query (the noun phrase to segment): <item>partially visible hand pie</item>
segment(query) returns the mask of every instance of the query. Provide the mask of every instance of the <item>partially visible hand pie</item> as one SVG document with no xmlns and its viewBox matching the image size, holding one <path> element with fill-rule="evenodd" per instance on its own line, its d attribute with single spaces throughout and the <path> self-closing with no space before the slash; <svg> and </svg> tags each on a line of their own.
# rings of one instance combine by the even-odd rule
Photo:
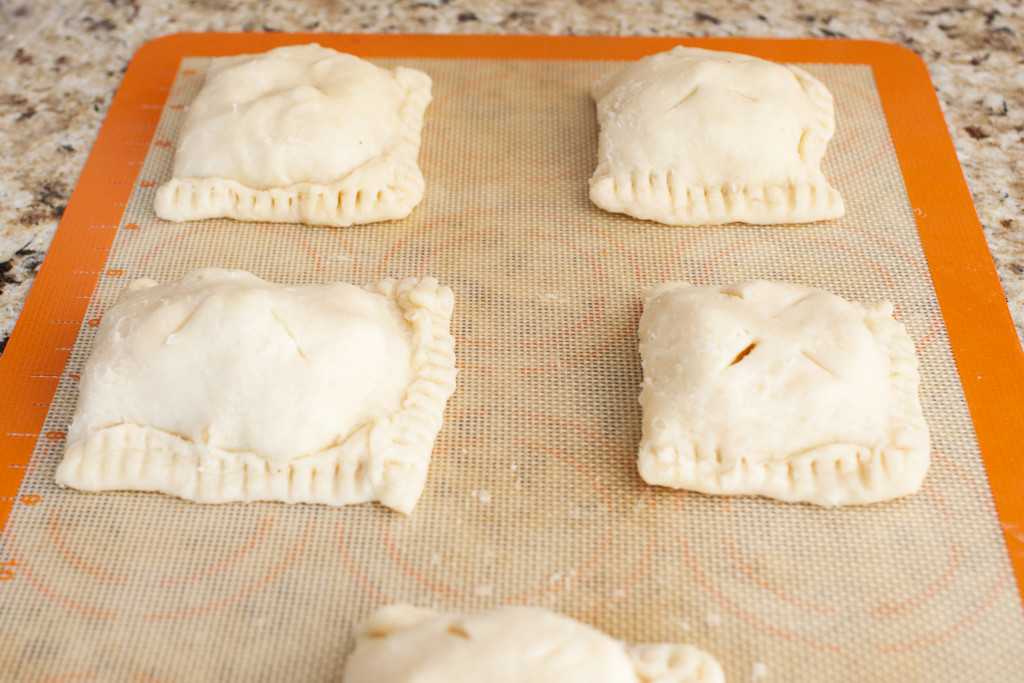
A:
<svg viewBox="0 0 1024 683">
<path fill-rule="evenodd" d="M 282 47 L 261 54 L 215 59 L 200 90 L 191 103 L 178 140 L 172 178 L 158 189 L 154 205 L 158 217 L 178 221 L 225 217 L 237 219 L 345 226 L 406 217 L 421 200 L 425 182 L 417 163 L 424 113 L 431 99 L 431 80 L 426 73 L 410 68 L 383 69 L 357 57 L 314 44 Z"/>
<path fill-rule="evenodd" d="M 605 210 L 673 225 L 719 224 L 733 222 L 766 224 L 807 222 L 836 218 L 844 214 L 844 201 L 823 175 L 820 165 L 835 127 L 832 95 L 820 81 L 798 67 L 784 66 L 747 55 L 695 48 L 679 47 L 644 58 L 599 81 L 593 89 L 600 129 L 597 166 L 590 180 L 591 201 Z"/>
<path fill-rule="evenodd" d="M 648 483 L 715 494 L 749 494 L 826 506 L 871 503 L 912 493 L 920 488 L 930 461 L 929 434 L 918 395 L 919 377 L 914 347 L 904 327 L 892 317 L 892 305 L 885 303 L 866 308 L 821 290 L 784 282 L 750 281 L 723 286 L 695 286 L 679 282 L 662 284 L 646 293 L 639 331 L 644 378 L 640 398 L 644 418 L 638 463 L 640 474 Z"/>
<path fill-rule="evenodd" d="M 380 608 L 369 617 L 345 668 L 343 683 L 543 683 L 723 683 L 723 669 L 711 655 L 691 645 L 662 643 L 628 646 L 576 620 L 536 607 L 514 606 L 465 614 L 442 614 L 398 604 Z"/>
<path fill-rule="evenodd" d="M 340 282 L 320 285 L 276 285 L 241 270 L 203 269 L 166 285 L 138 279 L 103 317 L 90 355 L 81 374 L 79 401 L 68 434 L 66 453 L 55 474 L 59 484 L 86 490 L 152 490 L 203 503 L 259 500 L 343 505 L 375 500 L 405 513 L 411 512 L 423 489 L 434 440 L 441 426 L 444 407 L 455 386 L 454 340 L 449 330 L 454 301 L 452 291 L 431 278 L 380 281 L 364 288 Z"/>
</svg>

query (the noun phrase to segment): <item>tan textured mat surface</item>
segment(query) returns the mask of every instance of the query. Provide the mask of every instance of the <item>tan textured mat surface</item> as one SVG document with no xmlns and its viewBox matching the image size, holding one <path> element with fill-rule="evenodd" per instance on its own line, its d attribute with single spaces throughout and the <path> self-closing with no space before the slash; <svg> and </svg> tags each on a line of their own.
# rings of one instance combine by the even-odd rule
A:
<svg viewBox="0 0 1024 683">
<path fill-rule="evenodd" d="M 154 494 L 60 492 L 52 482 L 61 441 L 40 439 L 18 495 L 35 502 L 12 511 L 0 551 L 17 571 L 0 586 L 0 680 L 273 681 L 337 680 L 357 622 L 376 605 L 397 600 L 457 611 L 510 603 L 543 605 L 587 622 L 627 641 L 689 641 L 718 657 L 730 681 L 1019 680 L 1024 651 L 1024 614 L 968 411 L 870 66 L 850 64 L 803 64 L 836 95 L 838 128 L 824 167 L 847 201 L 847 217 L 821 225 L 672 228 L 600 212 L 585 194 L 596 151 L 596 125 L 587 87 L 617 62 L 443 59 L 375 60 L 421 67 L 435 79 L 419 160 L 427 178 L 426 198 L 407 220 L 342 230 L 219 221 L 173 224 L 156 220 L 150 207 L 156 184 L 170 175 L 174 135 L 209 60 L 191 57 L 182 64 L 107 260 L 85 318 L 98 318 L 132 277 L 172 279 L 200 266 L 238 267 L 279 282 L 369 281 L 382 276 L 433 275 L 454 289 L 459 386 L 448 407 L 423 498 L 410 518 L 373 505 L 343 509 L 273 504 L 201 506 Z M 832 510 L 747 498 L 726 499 L 646 487 L 635 472 L 639 433 L 637 325 L 641 289 L 666 278 L 713 284 L 752 277 L 792 280 L 865 302 L 891 299 L 916 344 L 922 368 L 922 397 L 934 442 L 933 464 L 921 493 L 872 507 Z M 90 350 L 93 327 L 83 325 L 43 429 L 65 430 L 78 391 L 73 378 Z"/>
</svg>

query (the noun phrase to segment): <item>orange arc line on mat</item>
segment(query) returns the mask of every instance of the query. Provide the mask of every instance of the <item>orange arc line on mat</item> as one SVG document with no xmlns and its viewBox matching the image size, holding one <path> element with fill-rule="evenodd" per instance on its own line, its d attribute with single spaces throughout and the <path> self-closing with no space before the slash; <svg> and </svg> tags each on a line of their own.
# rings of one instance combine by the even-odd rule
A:
<svg viewBox="0 0 1024 683">
<path fill-rule="evenodd" d="M 642 508 L 653 508 L 661 502 L 655 496 L 660 494 L 655 492 L 665 487 L 660 487 L 653 485 L 645 485 L 634 507 L 635 511 Z M 689 500 L 688 492 L 681 490 L 673 490 L 671 491 L 665 491 L 662 500 L 668 501 L 665 505 L 675 511 L 682 510 L 687 504 Z"/>
<path fill-rule="evenodd" d="M 150 614 L 148 618 L 155 621 L 169 620 L 195 616 L 213 611 L 244 597 L 263 587 L 287 569 L 302 552 L 316 526 L 315 522 L 309 524 L 299 540 L 289 551 L 283 559 L 266 574 L 238 591 L 212 603 L 173 612 Z"/>
<path fill-rule="evenodd" d="M 925 279 L 930 278 L 930 272 L 924 264 L 920 263 L 918 259 L 904 248 L 876 231 L 866 229 L 862 227 L 843 221 L 837 221 L 836 223 L 839 227 L 866 235 L 871 239 L 882 244 L 887 248 L 900 255 L 907 263 L 911 264 L 921 277 Z"/>
<path fill-rule="evenodd" d="M 808 646 L 819 650 L 840 651 L 841 647 L 837 644 L 818 640 L 786 631 L 765 622 L 736 604 L 715 587 L 697 565 L 689 550 L 686 540 L 681 536 L 677 536 L 676 540 L 684 556 L 684 560 L 700 584 L 731 612 L 751 624 L 764 631 L 789 641 Z"/>
<path fill-rule="evenodd" d="M 405 561 L 404 557 L 397 549 L 390 535 L 389 527 L 384 523 L 380 523 L 380 532 L 388 554 L 403 571 L 424 587 L 447 596 L 465 600 L 470 597 L 467 593 L 441 584 L 426 577 L 415 568 Z"/>
<path fill-rule="evenodd" d="M 544 422 L 568 429 L 594 441 L 598 443 L 608 450 L 616 451 L 619 450 L 618 446 L 614 443 L 594 432 L 570 421 L 552 417 L 542 414 L 529 411 L 516 410 L 514 414 L 517 418 L 523 418 L 534 421 Z"/>
<path fill-rule="evenodd" d="M 518 342 L 519 347 L 535 347 L 570 337 L 596 320 L 607 308 L 606 298 L 602 295 L 597 298 L 598 305 L 582 320 L 569 329 L 541 339 Z M 555 235 L 529 230 L 523 233 L 529 236 L 554 242 L 578 254 L 587 261 L 600 282 L 608 279 L 600 263 L 592 254 L 570 241 Z M 421 272 L 426 262 L 432 259 L 437 252 L 442 251 L 456 244 L 488 235 L 497 234 L 497 230 L 482 230 L 452 238 L 430 250 L 415 266 L 416 272 Z M 481 340 L 455 334 L 456 339 L 462 342 L 487 346 L 494 345 L 490 340 Z M 634 272 L 638 272 L 638 266 L 628 253 L 626 254 L 634 268 Z M 555 218 L 559 217 L 539 211 L 538 215 Z M 616 248 L 622 252 L 622 246 L 616 243 Z M 551 367 L 558 367 L 559 363 Z"/>
<path fill-rule="evenodd" d="M 502 179 L 495 176 L 489 176 L 467 172 L 449 164 L 442 163 L 439 159 L 425 151 L 421 151 L 420 155 L 425 165 L 429 164 L 448 172 L 458 174 L 476 180 L 488 182 L 496 182 Z"/>
<path fill-rule="evenodd" d="M 348 239 L 338 234 L 339 231 L 335 231 L 333 234 L 341 242 L 343 247 L 352 266 L 353 273 L 359 274 L 362 272 L 362 268 L 358 253 Z"/>
<path fill-rule="evenodd" d="M 395 252 L 413 238 L 433 228 L 437 225 L 450 221 L 485 215 L 493 215 L 498 212 L 491 210 L 482 211 L 473 210 L 451 216 L 442 217 L 423 226 L 402 239 L 390 250 L 384 261 L 386 263 L 391 254 Z M 420 272 L 427 261 L 431 260 L 436 253 L 460 242 L 478 238 L 487 235 L 498 234 L 498 230 L 492 228 L 483 229 L 456 236 L 431 248 L 416 264 L 415 271 Z"/>
<path fill-rule="evenodd" d="M 534 589 L 511 596 L 507 600 L 515 602 L 524 602 L 556 593 L 566 588 L 577 580 L 590 573 L 604 554 L 613 532 L 609 531 L 602 536 L 597 549 L 589 556 L 580 570 L 573 573 L 569 573 L 545 588 Z M 485 441 L 478 439 L 468 439 L 447 445 L 439 451 L 443 453 L 456 448 L 470 446 L 479 446 L 485 444 Z M 541 416 L 534 416 L 539 420 L 557 423 L 562 422 Z M 472 411 L 471 414 L 482 415 L 485 411 Z M 572 428 L 570 424 L 564 422 L 564 426 Z M 520 412 L 516 414 L 522 416 L 528 414 Z"/>
<path fill-rule="evenodd" d="M 870 612 L 871 616 L 885 617 L 894 616 L 911 610 L 923 604 L 942 591 L 952 580 L 957 570 L 960 566 L 963 553 L 963 549 L 960 543 L 956 543 L 951 547 L 952 555 L 940 575 L 928 586 L 918 594 L 891 604 L 884 604 L 874 608 Z"/>
<path fill-rule="evenodd" d="M 66 608 L 79 612 L 88 616 L 106 619 L 113 619 L 117 617 L 117 612 L 97 609 L 80 603 L 52 589 L 35 576 L 27 564 L 18 556 L 15 546 L 13 536 L 11 542 L 11 557 L 19 566 L 19 571 L 34 588 L 47 598 Z"/>
<path fill-rule="evenodd" d="M 162 579 L 159 583 L 163 585 L 172 585 L 205 578 L 221 571 L 242 558 L 263 539 L 274 520 L 270 518 L 263 518 L 259 528 L 244 546 L 228 557 L 209 568 L 199 570 L 190 574 Z"/>
<path fill-rule="evenodd" d="M 99 671 L 90 671 L 81 673 L 67 673 L 36 680 L 34 683 L 69 683 L 74 681 L 87 680 L 95 680 L 99 678 Z"/>
<path fill-rule="evenodd" d="M 568 337 L 590 324 L 602 314 L 607 307 L 606 299 L 602 296 L 598 298 L 598 304 L 588 316 L 570 329 L 543 339 L 519 342 L 518 346 L 525 347 L 537 346 Z M 450 239 L 429 250 L 417 263 L 415 267 L 416 272 L 422 272 L 424 265 L 432 259 L 434 255 L 449 248 L 454 245 L 489 235 L 498 234 L 496 230 L 488 229 L 460 235 Z M 558 243 L 582 256 L 596 273 L 599 281 L 608 279 L 594 256 L 571 242 L 559 237 L 534 231 L 524 231 L 526 235 Z M 457 335 L 458 339 L 463 342 L 487 346 L 491 346 L 494 342 Z"/>
<path fill-rule="evenodd" d="M 882 652 L 891 652 L 900 653 L 931 646 L 954 637 L 974 624 L 992 607 L 1011 572 L 1010 567 L 1004 567 L 984 598 L 982 602 L 964 617 L 943 631 L 917 640 L 879 647 Z"/>
<path fill-rule="evenodd" d="M 579 162 L 576 167 L 566 171 L 539 176 L 532 176 L 526 179 L 528 183 L 549 182 L 573 177 L 589 175 L 590 167 L 589 155 Z M 527 164 L 534 167 L 540 167 L 541 165 L 565 159 L 582 152 L 596 141 L 596 137 L 584 140 L 573 147 L 562 152 L 544 157 L 539 157 L 526 160 Z"/>
<path fill-rule="evenodd" d="M 881 162 L 887 155 L 887 146 L 883 144 L 878 146 L 878 150 L 874 155 L 859 166 L 831 179 L 833 183 L 843 182 L 860 174 Z"/>
<path fill-rule="evenodd" d="M 897 254 L 913 268 L 925 281 L 931 281 L 930 271 L 924 266 L 916 258 L 900 245 L 878 233 L 852 224 L 841 221 L 836 224 L 845 229 L 865 235 L 870 239 L 881 244 L 886 248 Z M 936 306 L 931 317 L 931 322 L 923 337 L 915 342 L 916 351 L 920 353 L 934 340 L 938 333 L 941 325 L 941 313 Z"/>
<path fill-rule="evenodd" d="M 519 342 L 517 346 L 524 347 L 538 346 L 569 337 L 591 324 L 607 309 L 607 300 L 600 295 L 597 306 L 581 322 L 569 329 L 543 339 Z M 597 274 L 598 281 L 607 280 L 607 276 L 596 258 L 581 247 L 556 236 L 535 230 L 525 230 L 527 236 L 555 242 L 583 257 Z M 431 260 L 437 252 L 446 250 L 455 245 L 498 233 L 496 229 L 485 229 L 467 233 L 448 240 L 432 248 L 416 264 L 416 272 L 422 272 L 425 263 Z M 494 342 L 483 339 L 477 339 L 454 333 L 457 340 L 464 343 L 486 346 L 494 345 Z M 520 373 L 560 367 L 564 363 L 560 361 L 549 366 L 521 369 Z M 616 337 L 611 341 L 616 341 L 623 337 Z M 551 215 L 541 212 L 540 215 Z M 623 249 L 616 244 L 616 248 Z M 634 264 L 634 270 L 638 267 Z"/>
<path fill-rule="evenodd" d="M 510 74 L 499 74 L 493 75 L 483 76 L 466 81 L 460 85 L 449 90 L 444 94 L 438 97 L 435 107 L 439 108 L 448 107 L 448 101 L 452 99 L 456 96 L 473 89 L 481 84 L 492 83 L 512 78 Z"/>
<path fill-rule="evenodd" d="M 522 603 L 533 601 L 541 597 L 552 595 L 564 590 L 577 581 L 591 572 L 604 555 L 613 534 L 610 530 L 602 536 L 597 548 L 587 559 L 579 571 L 568 573 L 546 587 L 531 590 L 508 597 L 508 601 Z"/>
<path fill-rule="evenodd" d="M 597 259 L 591 254 L 574 243 L 559 236 L 532 230 L 525 230 L 524 234 L 542 239 L 546 239 L 559 244 L 575 252 L 587 260 L 590 266 L 598 275 L 598 280 L 602 281 L 608 279 Z"/>
<path fill-rule="evenodd" d="M 957 516 L 949 509 L 941 495 L 930 485 L 926 482 L 921 487 L 922 492 L 938 509 L 942 516 L 948 519 L 952 519 Z"/>
<path fill-rule="evenodd" d="M 589 137 L 580 136 L 580 141 L 568 149 L 557 153 L 530 157 L 525 160 L 527 164 L 537 166 L 564 158 L 583 150 L 592 145 L 596 145 L 598 139 L 599 131 L 595 128 Z M 553 85 L 557 87 L 570 89 L 584 96 L 587 100 L 592 101 L 588 89 L 577 86 L 566 78 L 540 78 L 540 82 Z M 583 162 L 589 165 L 589 158 Z M 584 168 L 584 172 L 588 169 Z"/>
<path fill-rule="evenodd" d="M 698 281 L 702 283 L 706 283 L 710 272 L 712 270 L 730 254 L 752 245 L 767 241 L 774 241 L 774 238 L 770 237 L 765 238 L 757 237 L 735 242 L 720 250 L 707 262 L 700 275 Z"/>
<path fill-rule="evenodd" d="M 591 324 L 604 313 L 607 307 L 607 301 L 603 294 L 597 297 L 597 304 L 590 313 L 576 324 L 570 328 L 544 338 L 527 341 L 519 341 L 518 346 L 525 348 L 541 346 L 564 339 L 572 337 Z"/>
<path fill-rule="evenodd" d="M 481 154 L 462 145 L 449 135 L 440 121 L 434 120 L 429 122 L 430 126 L 434 129 L 436 138 L 463 155 L 477 160 L 495 164 L 505 163 L 507 159 L 498 156 Z M 451 90 L 436 101 L 435 108 L 443 112 L 449 100 L 462 93 L 484 83 L 506 80 L 511 76 L 506 75 L 488 76 L 467 82 L 458 87 Z M 458 173 L 464 176 L 480 180 L 494 181 L 500 179 L 497 177 L 466 173 L 458 168 L 442 164 L 435 157 L 420 153 L 426 159 L 446 170 Z"/>
<path fill-rule="evenodd" d="M 990 513 L 995 514 L 995 505 L 993 501 L 986 491 L 977 485 L 975 479 L 961 469 L 952 458 L 949 458 L 934 450 L 932 454 L 937 462 L 941 462 L 944 466 L 948 467 L 960 480 L 964 482 L 967 486 L 984 505 L 985 509 Z"/>
<path fill-rule="evenodd" d="M 341 528 L 341 524 L 336 522 L 335 525 L 335 530 L 337 537 L 338 547 L 342 555 L 342 560 L 348 570 L 349 573 L 359 586 L 375 600 L 379 604 L 384 604 L 390 601 L 388 597 L 379 591 L 364 577 L 362 573 L 355 564 L 349 552 L 343 529 Z"/>
<path fill-rule="evenodd" d="M 606 232 L 587 222 L 568 216 L 564 216 L 549 211 L 539 210 L 531 212 L 539 216 L 569 223 L 593 232 L 606 241 L 611 243 L 614 247 L 631 265 L 637 282 L 643 282 L 644 278 L 641 266 L 633 253 L 610 233 Z M 601 279 L 605 279 L 603 273 Z"/>
<path fill-rule="evenodd" d="M 597 614 L 602 612 L 623 599 L 633 590 L 646 574 L 652 563 L 658 546 L 657 537 L 652 535 L 648 540 L 645 546 L 644 556 L 640 564 L 631 574 L 622 588 L 614 591 L 609 599 L 580 616 L 581 621 L 589 621 Z"/>
<path fill-rule="evenodd" d="M 763 589 L 787 602 L 802 608 L 825 614 L 834 614 L 838 612 L 836 608 L 806 600 L 790 594 L 765 580 L 753 567 L 749 565 L 736 548 L 732 537 L 725 537 L 725 546 L 728 554 L 739 567 L 743 573 L 757 585 Z"/>
<path fill-rule="evenodd" d="M 201 228 L 194 228 L 183 233 L 178 233 L 170 236 L 151 248 L 137 261 L 136 265 L 140 267 L 148 263 L 151 258 L 171 244 L 196 234 L 213 231 L 217 229 L 214 225 Z"/>
<path fill-rule="evenodd" d="M 601 504 L 605 509 L 609 509 L 609 502 L 607 494 L 602 485 L 599 477 L 592 473 L 582 464 L 575 459 L 551 447 L 544 444 L 514 439 L 513 442 L 516 445 L 534 449 L 563 461 L 567 461 L 572 468 L 589 480 L 591 484 L 597 492 Z"/>
<path fill-rule="evenodd" d="M 468 417 L 486 417 L 491 414 L 491 410 L 480 408 L 470 408 L 454 411 L 450 411 L 448 414 L 451 419 L 460 419 Z"/>
<path fill-rule="evenodd" d="M 509 160 L 504 157 L 487 155 L 476 152 L 456 141 L 446 130 L 444 126 L 436 121 L 433 126 L 436 138 L 458 152 L 462 156 L 468 157 L 491 164 L 503 164 Z M 470 177 L 477 177 L 483 179 L 496 179 L 496 178 L 481 176 L 475 174 Z M 449 168 L 448 170 L 458 170 Z"/>
<path fill-rule="evenodd" d="M 463 591 L 444 585 L 425 576 L 406 561 L 392 540 L 389 529 L 383 522 L 380 526 L 382 538 L 389 556 L 403 571 L 421 585 L 435 592 L 460 599 L 468 599 L 469 595 Z M 561 460 L 568 460 L 571 466 L 582 473 L 592 481 L 602 505 L 608 506 L 607 497 L 599 479 L 574 460 L 540 444 L 516 441 L 516 445 L 524 445 L 548 452 Z M 604 535 L 597 549 L 585 563 L 583 571 L 572 578 L 577 578 L 588 573 L 604 553 L 610 536 L 610 532 Z M 522 601 L 536 596 L 548 594 L 568 585 L 568 577 L 561 585 L 547 589 L 540 589 L 516 595 L 508 599 L 515 601 Z M 357 581 L 375 597 L 380 596 L 377 591 L 361 580 L 361 575 L 352 564 L 349 569 L 355 571 Z"/>
<path fill-rule="evenodd" d="M 829 162 L 842 156 L 854 147 L 854 142 L 860 137 L 858 129 L 852 128 L 841 137 L 837 136 L 829 140 L 823 162 Z M 841 116 L 849 116 L 850 114 L 844 103 L 836 103 L 836 112 Z"/>
<path fill-rule="evenodd" d="M 70 564 L 88 575 L 101 581 L 121 584 L 128 580 L 125 576 L 112 574 L 92 566 L 67 545 L 59 527 L 59 517 L 56 511 L 49 511 L 48 528 L 52 537 L 54 545 L 58 551 Z"/>
<path fill-rule="evenodd" d="M 603 448 L 611 452 L 621 459 L 626 459 L 630 455 L 623 452 L 618 445 L 591 430 L 566 420 L 560 419 L 529 411 L 515 411 L 514 415 L 518 418 L 529 420 L 533 422 L 542 422 L 554 425 L 578 434 L 598 444 Z M 595 476 L 595 485 L 598 490 L 603 504 L 607 507 L 603 489 L 600 485 L 600 480 Z M 646 487 L 641 496 L 651 487 Z"/>
<path fill-rule="evenodd" d="M 634 332 L 639 321 L 641 314 L 635 313 L 629 324 L 621 328 L 619 332 L 602 344 L 583 354 L 567 359 L 560 360 L 547 364 L 535 366 L 527 366 L 517 369 L 521 373 L 527 373 L 538 372 L 576 365 L 599 355 Z"/>
<path fill-rule="evenodd" d="M 581 139 L 578 143 L 569 148 L 557 153 L 544 156 L 540 156 L 527 159 L 526 163 L 533 166 L 539 166 L 549 162 L 567 158 L 586 149 L 592 145 L 596 146 L 598 138 L 597 131 L 594 131 L 590 137 L 585 139 Z M 586 167 L 570 172 L 574 174 L 587 171 Z M 589 158 L 585 163 L 590 164 Z"/>
<path fill-rule="evenodd" d="M 872 259 L 846 245 L 825 239 L 810 237 L 807 239 L 812 243 L 826 246 L 851 255 L 856 259 L 878 273 L 885 281 L 890 288 L 895 288 L 892 275 L 883 267 Z"/>
<path fill-rule="evenodd" d="M 478 339 L 459 334 L 459 333 L 453 331 L 452 335 L 456 340 L 457 342 L 467 344 L 473 344 L 481 346 L 489 346 L 494 345 L 492 341 L 484 339 Z"/>
<path fill-rule="evenodd" d="M 844 141 L 840 147 L 838 139 L 833 139 L 829 144 L 823 161 L 829 162 L 842 156 L 852 148 L 854 143 L 860 136 L 856 128 L 850 130 L 848 141 Z M 860 166 L 834 178 L 828 178 L 832 182 L 837 183 L 842 182 L 859 174 L 871 166 L 876 165 L 885 155 L 888 146 L 883 142 L 879 152 L 873 157 Z M 837 114 L 845 117 L 850 115 L 850 111 L 843 102 L 836 102 Z M 847 83 L 863 98 L 868 98 L 868 93 L 858 86 Z M 877 102 L 871 102 L 871 109 L 878 113 L 879 107 Z"/>
<path fill-rule="evenodd" d="M 426 254 L 417 262 L 414 268 L 415 272 L 422 272 L 426 263 L 433 259 L 436 254 L 460 243 L 499 233 L 499 231 L 492 229 L 484 229 L 468 233 L 457 235 L 445 241 L 440 243 L 428 250 Z"/>
<path fill-rule="evenodd" d="M 659 280 L 664 281 L 669 280 L 669 271 L 671 264 L 675 262 L 690 246 L 709 233 L 713 232 L 720 228 L 712 227 L 708 227 L 689 233 L 690 237 L 682 241 L 673 248 L 661 268 L 659 275 Z"/>
</svg>

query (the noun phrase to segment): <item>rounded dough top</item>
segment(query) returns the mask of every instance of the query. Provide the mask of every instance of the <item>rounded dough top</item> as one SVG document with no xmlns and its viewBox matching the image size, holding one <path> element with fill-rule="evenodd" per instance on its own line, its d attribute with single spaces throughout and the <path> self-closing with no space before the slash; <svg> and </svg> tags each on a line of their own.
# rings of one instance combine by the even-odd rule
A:
<svg viewBox="0 0 1024 683">
<path fill-rule="evenodd" d="M 645 375 L 642 397 L 646 418 L 661 427 L 658 438 L 664 442 L 686 443 L 699 434 L 700 447 L 719 452 L 727 464 L 742 456 L 756 462 L 767 462 L 833 443 L 858 443 L 869 447 L 883 445 L 889 437 L 890 365 L 887 345 L 875 337 L 883 320 L 891 316 L 890 305 L 871 311 L 830 293 L 790 283 L 751 281 L 718 287 L 693 287 L 673 282 L 654 289 L 647 299 L 639 328 Z"/>
<path fill-rule="evenodd" d="M 103 319 L 89 364 L 96 370 L 84 373 L 79 409 L 68 433 L 72 442 L 94 430 L 125 423 L 145 425 L 187 438 L 208 451 L 255 453 L 278 465 L 329 448 L 357 427 L 399 408 L 411 381 L 411 333 L 396 305 L 350 283 L 278 286 L 243 271 L 199 270 L 176 282 L 159 285 L 147 280 L 137 281 Z"/>
<path fill-rule="evenodd" d="M 203 88 L 191 104 L 175 158 L 175 178 L 226 178 L 253 188 L 285 187 L 302 182 L 330 184 L 383 153 L 403 128 L 399 113 L 406 91 L 393 73 L 359 58 L 316 45 L 280 47 L 266 53 L 217 60 L 208 71 Z"/>
<path fill-rule="evenodd" d="M 819 85 L 800 71 L 747 55 L 694 48 L 678 47 L 670 51 L 646 57 L 599 82 L 594 88 L 602 134 L 598 176 L 618 168 L 672 169 L 684 185 L 744 185 L 804 181 L 820 161 L 832 130 L 826 119 L 820 115 L 807 89 Z M 831 98 L 823 86 L 817 97 Z"/>
</svg>

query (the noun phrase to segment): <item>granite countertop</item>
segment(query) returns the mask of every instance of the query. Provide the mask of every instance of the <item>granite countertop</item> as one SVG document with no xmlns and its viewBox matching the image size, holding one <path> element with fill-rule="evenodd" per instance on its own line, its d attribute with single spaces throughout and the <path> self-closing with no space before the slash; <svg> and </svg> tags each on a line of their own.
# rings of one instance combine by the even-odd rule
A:
<svg viewBox="0 0 1024 683">
<path fill-rule="evenodd" d="M 138 48 L 157 36 L 188 31 L 281 31 L 790 37 L 827 37 L 878 40 L 906 46 L 921 56 L 928 66 L 1019 335 L 1024 338 L 1024 120 L 1024 7 L 1019 0 L 956 0 L 946 3 L 917 0 L 755 0 L 741 4 L 718 0 L 699 3 L 650 0 L 525 0 L 368 0 L 356 2 L 313 0 L 287 2 L 242 0 L 58 0 L 51 4 L 14 0 L 0 4 L 0 306 L 0 351 L 5 345 L 129 60 Z"/>
</svg>

